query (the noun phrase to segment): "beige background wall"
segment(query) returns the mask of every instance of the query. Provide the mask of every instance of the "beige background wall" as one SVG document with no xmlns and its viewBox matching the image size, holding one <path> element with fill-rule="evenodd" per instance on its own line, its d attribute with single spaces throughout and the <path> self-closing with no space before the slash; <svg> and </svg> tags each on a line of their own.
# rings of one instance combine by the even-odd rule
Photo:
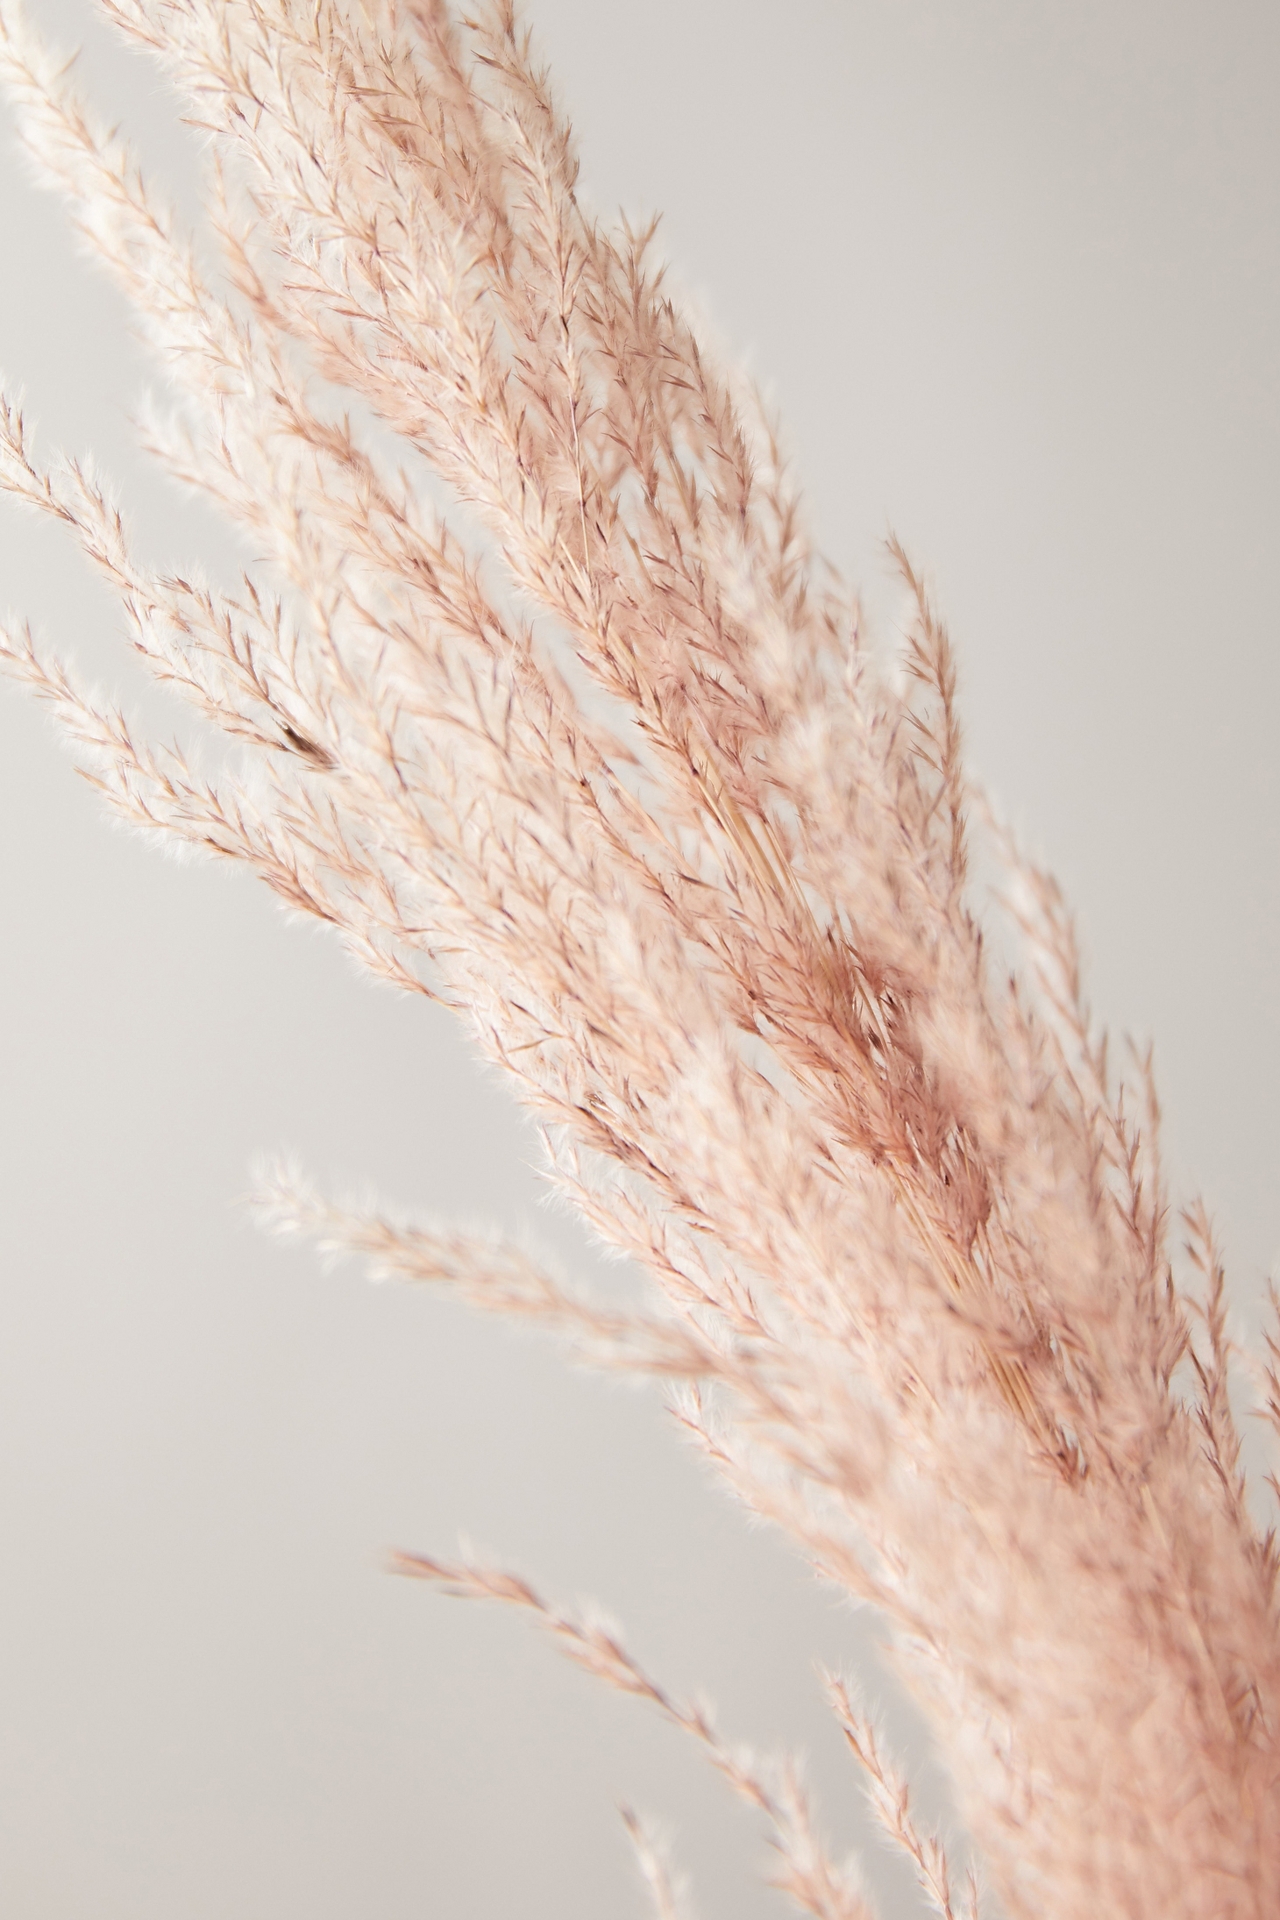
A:
<svg viewBox="0 0 1280 1920">
<path fill-rule="evenodd" d="M 290 1145 L 321 1175 L 452 1216 L 523 1224 L 583 1265 L 573 1226 L 540 1210 L 532 1140 L 446 1021 L 365 985 L 322 936 L 290 924 L 248 879 L 169 861 L 108 825 L 23 694 L 0 687 L 0 1326 L 0 1911 L 16 1920 L 564 1919 L 643 1911 L 614 1808 L 625 1797 L 670 1826 L 707 1916 L 767 1914 L 761 1839 L 671 1736 L 564 1667 L 513 1621 L 459 1608 L 387 1577 L 378 1558 L 389 1543 L 449 1551 L 460 1527 L 564 1597 L 596 1594 L 673 1684 L 706 1686 L 735 1734 L 805 1743 L 841 1843 L 859 1833 L 853 1781 L 819 1707 L 813 1660 L 854 1658 L 871 1636 L 705 1486 L 652 1398 L 566 1372 L 557 1355 L 425 1297 L 380 1290 L 260 1240 L 235 1210 L 254 1152 Z M 1245 1316 L 1280 1242 L 1277 963 L 1280 923 L 1277 610 L 1277 12 L 1264 4 L 1089 0 L 1054 8 L 1002 0 L 649 0 L 538 0 L 530 10 L 583 139 L 586 187 L 601 207 L 663 208 L 675 270 L 777 397 L 821 539 L 887 630 L 894 610 L 876 545 L 892 523 L 933 578 L 960 649 L 972 758 L 1006 812 L 1056 867 L 1081 911 L 1097 1008 L 1116 1028 L 1156 1037 L 1174 1173 L 1201 1182 L 1224 1227 Z M 217 532 L 169 497 L 131 448 L 126 423 L 145 379 L 119 303 L 77 258 L 56 204 L 33 191 L 7 145 L 0 163 L 0 361 L 55 444 L 92 449 L 120 480 L 156 552 L 218 556 Z M 136 690 L 112 610 L 49 531 L 0 510 L 0 601 L 29 611 L 105 685 Z M 193 170 L 160 84 L 73 0 L 41 0 L 38 13 L 64 41 L 84 40 L 83 79 L 183 195 Z M 900 1875 L 876 1862 L 893 1913 L 914 1912 Z"/>
</svg>

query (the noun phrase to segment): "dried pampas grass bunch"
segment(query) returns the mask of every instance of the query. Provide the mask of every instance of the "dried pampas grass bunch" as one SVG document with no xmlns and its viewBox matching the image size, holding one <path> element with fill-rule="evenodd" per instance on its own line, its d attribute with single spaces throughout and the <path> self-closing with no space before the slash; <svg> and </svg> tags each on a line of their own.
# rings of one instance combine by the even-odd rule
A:
<svg viewBox="0 0 1280 1920">
<path fill-rule="evenodd" d="M 826 1578 L 890 1622 L 897 1665 L 928 1714 L 996 1903 L 1012 1919 L 1268 1917 L 1280 1910 L 1280 1670 L 1275 1547 L 1250 1514 L 1229 1394 L 1222 1266 L 1204 1213 L 1186 1216 L 1198 1288 L 1174 1289 L 1148 1074 L 1126 1096 L 1085 1016 L 1070 923 L 1055 887 L 987 825 L 983 845 L 1003 861 L 1022 962 L 1011 979 L 989 957 L 970 882 L 971 819 L 986 817 L 963 771 L 949 642 L 904 552 L 894 553 L 915 612 L 904 659 L 888 669 L 860 641 L 855 605 L 809 549 L 768 420 L 667 294 L 645 232 L 601 226 L 580 202 L 570 134 L 507 4 L 461 21 L 436 0 L 295 8 L 268 0 L 106 0 L 117 25 L 160 57 L 211 142 L 208 269 L 17 9 L 0 0 L 0 63 L 29 147 L 140 314 L 180 400 L 152 434 L 166 466 L 270 548 L 273 565 L 226 595 L 141 564 L 111 499 L 85 466 L 42 456 L 11 399 L 0 410 L 0 485 L 68 528 L 117 593 L 144 661 L 236 745 L 214 780 L 95 700 L 22 629 L 3 632 L 5 662 L 52 705 L 107 799 L 131 822 L 252 866 L 289 906 L 324 919 L 373 973 L 454 1006 L 544 1126 L 552 1176 L 596 1233 L 652 1277 L 646 1309 L 575 1295 L 521 1251 L 333 1205 L 284 1168 L 262 1183 L 263 1214 L 387 1273 L 448 1283 L 482 1306 L 555 1326 L 596 1360 L 671 1381 L 682 1423 L 752 1510 L 782 1527 Z M 784 1887 L 817 1920 L 855 1920 L 870 1910 L 855 1878 L 825 1857 L 797 1776 L 750 1762 L 639 1667 L 611 1633 L 560 1614 L 513 1574 L 417 1558 L 404 1572 L 535 1614 L 574 1659 L 675 1721 L 771 1826 Z M 944 1917 L 977 1908 L 843 1684 L 831 1699 L 882 1822 Z M 676 1910 L 662 1861 L 635 1827 L 657 1912 Z M 456 503 L 447 526 L 410 465 L 421 455 Z"/>
</svg>

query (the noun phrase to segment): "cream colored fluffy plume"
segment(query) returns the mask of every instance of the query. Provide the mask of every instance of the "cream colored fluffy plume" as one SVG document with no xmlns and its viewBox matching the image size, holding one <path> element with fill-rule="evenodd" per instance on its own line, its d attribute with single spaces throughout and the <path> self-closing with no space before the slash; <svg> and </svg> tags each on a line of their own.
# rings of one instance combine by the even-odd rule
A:
<svg viewBox="0 0 1280 1920">
<path fill-rule="evenodd" d="M 109 798 L 133 821 L 251 864 L 289 905 L 323 917 L 378 974 L 456 1004 L 546 1129 L 556 1177 L 594 1229 L 651 1275 L 656 1305 L 640 1319 L 574 1296 L 519 1254 L 344 1212 L 279 1178 L 266 1198 L 278 1217 L 398 1273 L 452 1282 L 502 1311 L 546 1316 L 605 1358 L 684 1377 L 683 1417 L 751 1506 L 787 1530 L 823 1573 L 892 1621 L 899 1662 L 930 1716 L 994 1891 L 1013 1920 L 1271 1920 L 1280 1909 L 1280 1667 L 1274 1547 L 1249 1518 L 1227 1388 L 1221 1273 L 1206 1222 L 1191 1221 L 1208 1293 L 1196 1337 L 1171 1281 L 1154 1136 L 1141 1143 L 1084 1017 L 1068 921 L 1048 880 L 1019 875 L 1026 979 L 1010 986 L 988 964 L 966 881 L 966 802 L 947 638 L 901 554 L 916 618 L 899 684 L 863 651 L 853 606 L 809 551 L 768 425 L 667 295 L 642 233 L 600 226 L 578 201 L 569 132 L 505 4 L 462 23 L 434 1 L 108 0 L 120 28 L 156 51 L 213 141 L 208 272 L 9 0 L 0 0 L 0 58 L 27 143 L 140 313 L 180 399 L 154 435 L 165 461 L 270 547 L 275 567 L 228 597 L 141 565 L 116 510 L 85 468 L 40 456 L 12 403 L 0 414 L 0 482 L 69 527 L 121 596 L 134 642 L 154 670 L 239 743 L 235 765 L 209 781 L 93 703 L 23 632 L 4 636 L 8 663 L 56 707 Z M 540 1612 L 572 1653 L 683 1724 L 773 1824 L 782 1881 L 815 1916 L 861 1916 L 863 1899 L 820 1855 L 795 1784 L 767 1784 L 603 1640 L 553 1614 L 510 1577 L 416 1562 L 411 1571 Z M 835 1702 L 884 1820 L 945 1915 L 954 1884 L 868 1730 L 838 1689 Z M 461 508 L 448 529 L 383 448 L 398 437 L 405 462 L 424 457 Z M 676 1900 L 652 1847 L 641 1844 L 659 1910 Z M 357 433 L 335 388 L 355 396 L 383 430 Z"/>
</svg>

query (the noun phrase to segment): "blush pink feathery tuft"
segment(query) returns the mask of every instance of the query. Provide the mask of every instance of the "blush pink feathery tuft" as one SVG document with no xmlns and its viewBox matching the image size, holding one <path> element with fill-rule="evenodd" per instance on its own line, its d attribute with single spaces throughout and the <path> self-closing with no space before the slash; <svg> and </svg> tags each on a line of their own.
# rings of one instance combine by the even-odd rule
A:
<svg viewBox="0 0 1280 1920">
<path fill-rule="evenodd" d="M 271 566 L 226 595 L 146 566 L 88 467 L 42 457 L 13 401 L 0 408 L 0 486 L 67 527 L 121 598 L 134 647 L 238 752 L 212 780 L 96 702 L 22 630 L 3 633 L 5 661 L 54 707 L 104 794 L 133 822 L 253 866 L 289 906 L 323 918 L 375 973 L 452 1003 L 545 1127 L 553 1175 L 595 1231 L 652 1277 L 653 1309 L 626 1314 L 576 1293 L 521 1252 L 323 1201 L 285 1169 L 262 1181 L 265 1214 L 395 1276 L 445 1282 L 494 1310 L 544 1319 L 600 1360 L 682 1380 L 681 1420 L 750 1506 L 788 1532 L 823 1574 L 892 1622 L 900 1666 L 928 1712 L 992 1886 L 1010 1920 L 1269 1920 L 1280 1908 L 1280 1671 L 1275 1548 L 1249 1515 L 1229 1394 L 1222 1272 L 1207 1218 L 1187 1216 L 1204 1292 L 1198 1323 L 1173 1288 L 1153 1119 L 1140 1138 L 1084 1011 L 1070 923 L 1053 882 L 1009 855 L 1024 977 L 1006 982 L 989 963 L 969 881 L 970 814 L 948 637 L 902 548 L 892 548 L 913 611 L 900 684 L 863 646 L 853 603 L 810 550 L 771 427 L 749 390 L 716 363 L 665 286 L 646 232 L 602 225 L 581 203 L 569 130 L 505 0 L 459 20 L 438 1 L 107 0 L 118 26 L 157 54 L 211 140 L 214 265 L 206 271 L 117 138 L 98 126 L 12 0 L 0 0 L 0 64 L 28 146 L 146 325 L 176 395 L 151 434 L 162 460 L 270 548 Z M 862 1920 L 864 1894 L 823 1856 L 793 1771 L 760 1771 L 635 1666 L 614 1636 L 558 1615 L 515 1577 L 411 1558 L 402 1571 L 533 1613 L 577 1659 L 679 1724 L 771 1825 L 782 1886 L 821 1920 Z M 943 1916 L 974 1910 L 845 1688 L 832 1698 L 881 1820 Z M 381 447 L 427 462 L 457 504 L 459 533 Z M 631 1823 L 659 1913 L 680 1900 L 643 1828 Z M 357 432 L 334 388 L 372 412 L 385 434 Z"/>
</svg>

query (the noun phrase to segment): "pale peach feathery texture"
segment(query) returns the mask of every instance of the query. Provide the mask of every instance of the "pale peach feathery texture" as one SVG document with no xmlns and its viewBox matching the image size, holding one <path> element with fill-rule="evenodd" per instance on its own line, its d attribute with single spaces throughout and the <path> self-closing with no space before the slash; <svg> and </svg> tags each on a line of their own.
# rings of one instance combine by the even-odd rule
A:
<svg viewBox="0 0 1280 1920">
<path fill-rule="evenodd" d="M 808 547 L 772 432 L 750 392 L 706 350 L 652 258 L 651 233 L 601 225 L 579 200 L 570 133 L 504 0 L 463 21 L 437 0 L 104 0 L 119 28 L 156 52 L 209 141 L 208 232 L 190 244 L 11 0 L 0 0 L 0 64 L 28 147 L 144 320 L 174 395 L 149 428 L 161 460 L 269 547 L 273 562 L 229 594 L 140 564 L 113 499 L 86 465 L 42 456 L 11 399 L 0 410 L 0 486 L 65 524 L 118 593 L 135 648 L 234 745 L 213 780 L 97 702 L 19 626 L 3 631 L 6 663 L 50 702 L 106 796 L 130 821 L 250 864 L 289 905 L 325 919 L 377 974 L 453 1003 L 544 1125 L 552 1175 L 601 1237 L 652 1276 L 651 1305 L 633 1311 L 574 1293 L 522 1251 L 329 1203 L 284 1168 L 263 1181 L 264 1213 L 394 1275 L 451 1283 L 484 1307 L 548 1321 L 599 1361 L 668 1377 L 683 1421 L 750 1507 L 785 1530 L 824 1575 L 891 1622 L 896 1661 L 929 1716 L 994 1897 L 1011 1920 L 1271 1920 L 1280 1910 L 1280 1668 L 1276 1548 L 1250 1515 L 1228 1391 L 1223 1275 L 1207 1218 L 1186 1216 L 1198 1286 L 1174 1288 L 1148 1075 L 1135 1073 L 1142 1139 L 1084 1012 L 1070 925 L 1057 892 L 990 828 L 1021 948 L 1019 979 L 988 959 L 968 869 L 971 817 L 986 817 L 962 770 L 948 640 L 904 554 L 895 553 L 914 612 L 904 659 L 880 663 L 859 637 L 856 604 Z M 771 1825 L 782 1884 L 818 1920 L 870 1912 L 854 1876 L 825 1857 L 796 1773 L 749 1760 L 639 1668 L 610 1631 L 560 1614 L 513 1574 L 412 1558 L 404 1571 L 534 1613 L 573 1657 L 679 1724 Z M 831 1696 L 880 1818 L 943 1917 L 973 1908 L 843 1682 Z M 677 1911 L 666 1869 L 632 1822 L 657 1912 Z M 425 461 L 454 503 L 447 528 L 420 476 Z"/>
</svg>

